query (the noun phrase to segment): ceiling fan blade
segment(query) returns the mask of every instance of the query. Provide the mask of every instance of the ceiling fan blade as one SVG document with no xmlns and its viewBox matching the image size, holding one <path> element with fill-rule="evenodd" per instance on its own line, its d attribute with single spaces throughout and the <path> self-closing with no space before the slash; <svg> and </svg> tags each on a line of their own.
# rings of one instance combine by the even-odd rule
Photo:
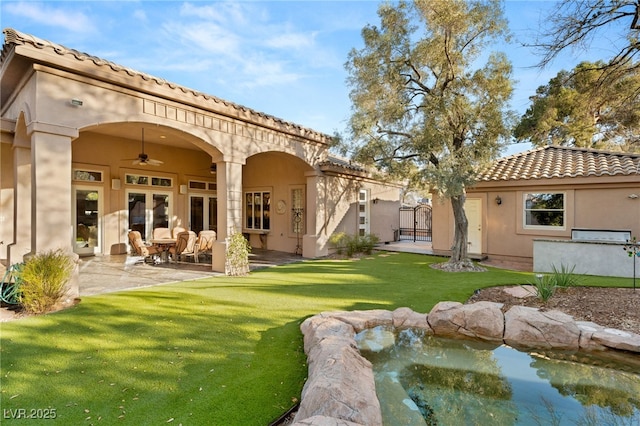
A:
<svg viewBox="0 0 640 426">
<path fill-rule="evenodd" d="M 160 165 L 164 164 L 164 162 L 160 160 L 151 159 L 147 159 L 145 162 L 145 164 L 146 164 L 154 166 L 160 166 Z"/>
</svg>

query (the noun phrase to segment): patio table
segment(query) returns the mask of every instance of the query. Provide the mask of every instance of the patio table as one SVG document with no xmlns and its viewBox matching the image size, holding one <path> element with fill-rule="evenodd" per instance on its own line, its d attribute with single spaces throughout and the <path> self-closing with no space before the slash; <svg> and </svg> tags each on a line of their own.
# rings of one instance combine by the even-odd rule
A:
<svg viewBox="0 0 640 426">
<path fill-rule="evenodd" d="M 171 247 L 176 245 L 176 240 L 167 238 L 161 239 L 152 239 L 151 241 L 154 246 L 159 250 L 160 254 L 161 262 L 165 264 L 168 260 L 168 252 Z"/>
</svg>

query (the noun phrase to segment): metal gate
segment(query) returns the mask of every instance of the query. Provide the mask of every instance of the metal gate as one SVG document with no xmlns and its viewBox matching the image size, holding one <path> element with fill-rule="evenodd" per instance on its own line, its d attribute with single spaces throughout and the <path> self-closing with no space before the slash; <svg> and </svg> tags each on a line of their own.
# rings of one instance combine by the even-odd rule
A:
<svg viewBox="0 0 640 426">
<path fill-rule="evenodd" d="M 426 241 L 432 241 L 432 209 L 431 205 L 421 204 L 415 207 L 401 207 L 399 212 L 400 216 L 399 240 Z"/>
</svg>

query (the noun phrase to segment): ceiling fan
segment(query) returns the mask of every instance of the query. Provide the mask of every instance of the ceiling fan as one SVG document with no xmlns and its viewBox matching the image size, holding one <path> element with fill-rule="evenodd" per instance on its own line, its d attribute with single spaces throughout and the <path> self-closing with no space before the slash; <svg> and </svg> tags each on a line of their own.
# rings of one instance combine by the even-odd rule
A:
<svg viewBox="0 0 640 426">
<path fill-rule="evenodd" d="M 142 128 L 142 137 L 141 141 L 142 147 L 142 152 L 138 156 L 132 163 L 134 165 L 147 166 L 145 165 L 160 166 L 165 162 L 158 160 L 149 158 L 147 154 L 145 153 L 144 148 L 144 128 Z"/>
</svg>

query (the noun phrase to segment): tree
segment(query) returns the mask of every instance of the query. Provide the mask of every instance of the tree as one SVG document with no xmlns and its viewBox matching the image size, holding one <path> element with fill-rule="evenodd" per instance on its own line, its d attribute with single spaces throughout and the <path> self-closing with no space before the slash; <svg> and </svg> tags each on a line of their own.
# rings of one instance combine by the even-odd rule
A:
<svg viewBox="0 0 640 426">
<path fill-rule="evenodd" d="M 496 53 L 484 56 L 484 48 L 491 42 L 507 35 L 507 26 L 499 1 L 439 1 L 421 0 L 414 3 L 383 4 L 379 7 L 380 27 L 368 25 L 362 31 L 365 47 L 350 52 L 347 65 L 353 110 L 349 123 L 354 158 L 366 164 L 375 164 L 386 172 L 406 178 L 417 177 L 435 188 L 443 198 L 450 198 L 455 220 L 454 244 L 449 266 L 458 268 L 473 267 L 467 256 L 467 220 L 464 210 L 466 187 L 474 183 L 477 166 L 495 158 L 508 137 L 510 113 L 505 109 L 512 92 L 511 65 L 504 54 Z"/>
<path fill-rule="evenodd" d="M 532 103 L 514 130 L 514 137 L 519 140 L 529 142 L 536 146 L 557 145 L 629 151 L 640 150 L 640 82 L 640 69 L 626 71 L 615 83 L 605 87 L 599 86 L 598 82 L 602 78 L 604 62 L 593 63 L 583 62 L 570 72 L 561 71 L 546 85 L 538 88 L 535 96 L 531 97 Z"/>
<path fill-rule="evenodd" d="M 617 47 L 617 51 L 607 63 L 600 63 L 596 69 L 602 71 L 597 85 L 605 88 L 630 72 L 637 73 L 640 68 L 640 4 L 637 0 L 617 0 L 613 1 L 593 0 L 561 0 L 551 11 L 538 39 L 533 46 L 539 48 L 543 56 L 539 65 L 545 66 L 551 63 L 559 53 L 569 48 L 575 49 L 588 47 L 592 39 L 604 35 L 606 30 L 608 38 L 613 34 L 624 40 Z"/>
</svg>

